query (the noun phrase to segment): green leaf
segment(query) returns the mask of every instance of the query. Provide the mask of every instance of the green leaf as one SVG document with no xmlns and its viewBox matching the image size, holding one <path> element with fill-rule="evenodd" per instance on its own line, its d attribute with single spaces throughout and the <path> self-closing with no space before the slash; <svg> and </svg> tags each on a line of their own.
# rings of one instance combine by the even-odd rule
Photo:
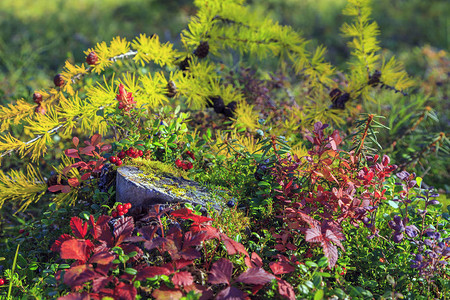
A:
<svg viewBox="0 0 450 300">
<path fill-rule="evenodd" d="M 393 285 L 391 286 L 395 285 L 395 280 L 391 275 L 388 275 L 387 274 L 386 279 L 390 285 Z"/>
<path fill-rule="evenodd" d="M 306 261 L 305 263 L 306 267 L 307 265 L 310 269 L 311 267 L 318 268 L 318 265 L 315 263 L 311 261 Z"/>
<path fill-rule="evenodd" d="M 320 286 L 322 282 L 322 277 L 316 273 L 315 275 L 314 273 L 313 279 L 313 283 L 315 288 L 321 287 Z"/>
<path fill-rule="evenodd" d="M 309 289 L 313 289 L 314 287 L 314 286 L 313 282 L 312 282 L 308 280 L 308 281 L 305 282 L 305 284 Z"/>
<path fill-rule="evenodd" d="M 325 257 L 320 258 L 320 260 L 318 262 L 318 266 L 321 268 L 326 267 L 328 265 L 328 261 L 327 257 L 323 256 Z"/>
<path fill-rule="evenodd" d="M 299 286 L 298 289 L 299 289 L 301 293 L 306 295 L 309 294 L 309 288 L 305 285 L 303 284 Z"/>
<path fill-rule="evenodd" d="M 86 211 L 82 211 L 82 213 L 81 211 L 79 215 L 80 217 L 81 218 L 87 220 L 89 220 L 90 214 L 90 213 Z"/>
<path fill-rule="evenodd" d="M 135 275 L 137 274 L 137 270 L 133 268 L 127 268 L 123 271 L 126 273 L 131 275 Z"/>
<path fill-rule="evenodd" d="M 388 202 L 389 206 L 390 206 L 396 209 L 396 208 L 400 207 L 399 206 L 398 202 L 390 200 L 388 200 Z"/>
<path fill-rule="evenodd" d="M 324 291 L 322 290 L 317 290 L 314 296 L 314 300 L 319 300 L 323 299 L 324 295 Z"/>
</svg>

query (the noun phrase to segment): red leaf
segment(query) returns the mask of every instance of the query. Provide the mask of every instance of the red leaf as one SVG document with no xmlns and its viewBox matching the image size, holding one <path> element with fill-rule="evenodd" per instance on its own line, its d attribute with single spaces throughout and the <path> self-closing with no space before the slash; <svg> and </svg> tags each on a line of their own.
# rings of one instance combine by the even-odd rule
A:
<svg viewBox="0 0 450 300">
<path fill-rule="evenodd" d="M 73 140 L 72 138 L 74 146 L 77 147 L 78 147 L 79 141 L 80 140 L 76 137 L 73 137 Z"/>
<path fill-rule="evenodd" d="M 56 192 L 61 191 L 63 193 L 70 193 L 71 189 L 71 187 L 67 185 L 53 185 L 48 188 L 48 190 L 51 192 Z"/>
<path fill-rule="evenodd" d="M 90 215 L 89 220 L 90 221 L 88 221 L 91 226 L 91 228 L 90 232 L 92 236 L 93 236 L 95 240 L 96 239 L 98 238 L 98 233 L 95 229 L 96 223 L 94 219 L 93 215 Z"/>
<path fill-rule="evenodd" d="M 176 285 L 181 286 L 187 286 L 193 284 L 193 279 L 194 279 L 191 273 L 186 271 L 181 271 L 183 272 L 176 272 L 172 278 L 172 282 Z"/>
<path fill-rule="evenodd" d="M 83 264 L 83 265 L 76 266 L 69 269 L 68 269 L 64 275 L 64 283 L 72 288 L 79 286 L 97 277 L 98 275 L 93 269 L 93 268 L 88 266 L 88 265 Z"/>
<path fill-rule="evenodd" d="M 162 288 L 153 291 L 152 296 L 157 300 L 178 300 L 183 297 L 183 293 L 180 290 L 176 289 L 170 289 L 166 287 L 160 287 Z"/>
<path fill-rule="evenodd" d="M 95 134 L 91 137 L 91 141 L 90 144 L 95 147 L 97 145 L 101 142 L 102 138 L 103 137 L 99 134 Z"/>
<path fill-rule="evenodd" d="M 109 144 L 105 144 L 107 145 L 103 145 L 100 150 L 103 152 L 109 152 L 112 148 L 113 147 Z"/>
<path fill-rule="evenodd" d="M 122 218 L 118 219 L 114 225 L 114 232 L 113 232 L 115 239 L 115 245 L 119 245 L 123 240 L 131 235 L 134 229 L 134 225 L 133 218 L 131 217 L 124 217 L 126 218 Z"/>
<path fill-rule="evenodd" d="M 291 284 L 290 284 L 286 281 L 281 279 L 277 279 L 278 283 L 278 291 L 280 295 L 290 300 L 295 300 L 296 298 L 294 289 Z"/>
<path fill-rule="evenodd" d="M 245 263 L 249 268 L 254 267 L 262 267 L 263 265 L 262 259 L 260 257 L 257 253 L 253 252 L 251 255 L 251 259 L 250 257 L 245 257 Z"/>
<path fill-rule="evenodd" d="M 77 178 L 69 178 L 68 181 L 69 185 L 73 187 L 75 187 L 79 186 L 80 183 Z"/>
<path fill-rule="evenodd" d="M 330 269 L 332 269 L 336 263 L 338 258 L 338 254 L 337 247 L 331 243 L 329 242 L 323 242 L 322 245 L 324 253 L 324 254 L 328 259 L 329 270 Z"/>
<path fill-rule="evenodd" d="M 74 239 L 71 235 L 67 234 L 62 234 L 54 243 L 51 247 L 51 250 L 54 252 L 60 252 L 62 243 L 65 241 L 69 240 Z"/>
<path fill-rule="evenodd" d="M 89 263 L 95 263 L 104 265 L 108 264 L 115 259 L 115 255 L 112 254 L 112 253 L 105 251 L 100 251 L 102 252 L 98 252 L 91 256 L 90 260 L 89 258 Z"/>
<path fill-rule="evenodd" d="M 171 214 L 172 216 L 183 219 L 190 219 L 196 223 L 202 223 L 214 220 L 211 218 L 205 217 L 198 215 L 194 214 L 190 209 L 186 208 L 182 208 L 174 211 Z"/>
<path fill-rule="evenodd" d="M 83 148 L 80 148 L 80 154 L 84 154 L 89 156 L 93 156 L 92 151 L 96 150 L 95 149 L 95 147 L 91 145 L 87 146 Z"/>
<path fill-rule="evenodd" d="M 229 255 L 234 255 L 238 253 L 244 254 L 249 257 L 248 253 L 245 248 L 242 244 L 237 242 L 225 235 L 226 234 L 221 233 L 220 236 L 220 237 L 226 248 Z"/>
<path fill-rule="evenodd" d="M 247 298 L 247 294 L 240 290 L 232 286 L 230 287 L 228 287 L 220 292 L 215 299 L 218 300 L 236 300 L 245 299 Z"/>
<path fill-rule="evenodd" d="M 112 282 L 112 276 L 106 277 L 108 276 L 100 276 L 102 277 L 98 277 L 93 280 L 92 291 L 94 292 L 98 292 L 106 286 L 111 282 Z"/>
<path fill-rule="evenodd" d="M 87 229 L 88 225 L 87 222 L 83 224 L 83 221 L 78 217 L 72 217 L 70 221 L 70 226 L 72 230 L 73 235 L 74 235 L 78 238 L 83 238 L 85 237 L 87 233 Z"/>
<path fill-rule="evenodd" d="M 90 253 L 95 246 L 88 240 L 74 239 L 64 241 L 61 245 L 60 255 L 62 259 L 75 259 L 80 261 L 84 263 L 87 261 Z"/>
<path fill-rule="evenodd" d="M 276 275 L 284 274 L 292 272 L 295 270 L 295 267 L 291 265 L 289 261 L 286 257 L 282 255 L 278 255 L 279 261 L 275 262 L 271 262 L 269 265 L 273 273 Z"/>
<path fill-rule="evenodd" d="M 65 155 L 72 158 L 76 158 L 81 159 L 78 153 L 78 149 L 66 149 L 65 151 Z"/>
<path fill-rule="evenodd" d="M 306 234 L 305 240 L 309 242 L 320 242 L 324 241 L 321 230 L 321 227 L 316 226 L 316 227 L 311 228 L 307 229 Z"/>
<path fill-rule="evenodd" d="M 149 266 L 139 270 L 136 276 L 136 280 L 143 280 L 147 278 L 152 278 L 159 275 L 170 275 L 172 272 L 168 269 L 164 267 Z"/>
<path fill-rule="evenodd" d="M 209 276 L 208 278 L 208 282 L 212 284 L 221 284 L 225 283 L 229 285 L 232 273 L 233 267 L 233 265 L 228 259 L 222 258 L 215 262 L 212 266 L 211 271 Z"/>
<path fill-rule="evenodd" d="M 136 288 L 131 284 L 123 283 L 125 282 L 121 282 L 115 287 L 114 291 L 114 295 L 119 297 L 116 298 L 118 299 L 123 300 L 133 300 L 136 298 L 137 292 Z"/>
<path fill-rule="evenodd" d="M 264 269 L 260 268 L 250 268 L 245 272 L 240 275 L 236 280 L 237 282 L 241 282 L 247 284 L 259 285 L 263 285 L 269 282 L 274 279 L 275 279 L 275 276 L 265 271 Z"/>
<path fill-rule="evenodd" d="M 87 172 L 89 173 L 86 173 L 81 176 L 81 180 L 84 181 L 90 178 L 91 174 L 91 172 Z"/>
</svg>

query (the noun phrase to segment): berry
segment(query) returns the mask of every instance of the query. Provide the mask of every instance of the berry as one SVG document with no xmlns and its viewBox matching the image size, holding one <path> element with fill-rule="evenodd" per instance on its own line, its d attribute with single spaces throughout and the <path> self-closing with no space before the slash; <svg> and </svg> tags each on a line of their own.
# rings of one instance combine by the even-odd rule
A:
<svg viewBox="0 0 450 300">
<path fill-rule="evenodd" d="M 124 208 L 124 210 L 122 211 L 125 215 L 126 214 L 128 213 L 128 209 Z"/>
<path fill-rule="evenodd" d="M 116 163 L 116 166 L 118 166 L 122 165 L 123 161 L 122 163 L 122 160 L 119 159 Z"/>
<path fill-rule="evenodd" d="M 64 80 L 61 74 L 57 74 L 54 78 L 54 82 L 55 86 L 59 87 L 63 85 L 65 81 Z"/>
<path fill-rule="evenodd" d="M 118 214 L 119 216 L 123 216 L 125 214 L 124 211 L 119 211 Z"/>
<path fill-rule="evenodd" d="M 234 207 L 235 204 L 233 200 L 231 200 L 227 202 L 226 205 L 230 208 Z"/>
<path fill-rule="evenodd" d="M 97 54 L 93 51 L 91 52 L 90 52 L 86 59 L 86 63 L 90 65 L 95 65 L 97 63 L 98 59 L 98 58 Z"/>
<path fill-rule="evenodd" d="M 193 164 L 190 162 L 186 162 L 185 165 L 186 165 L 186 169 L 190 170 L 191 169 L 193 168 Z"/>
<path fill-rule="evenodd" d="M 0 278 L 0 286 L 5 284 L 5 280 L 2 278 Z"/>
<path fill-rule="evenodd" d="M 180 168 L 183 166 L 183 162 L 179 159 L 178 159 L 175 161 L 175 165 Z"/>
<path fill-rule="evenodd" d="M 201 42 L 194 52 L 194 55 L 201 59 L 206 57 L 208 55 L 209 51 L 209 46 L 208 42 L 204 41 L 206 42 Z"/>
<path fill-rule="evenodd" d="M 38 105 L 35 109 L 35 113 L 39 113 L 40 114 L 45 115 L 46 111 L 46 110 L 42 105 Z"/>
<path fill-rule="evenodd" d="M 193 152 L 189 151 L 187 151 L 186 154 L 190 156 L 193 160 L 195 160 L 195 156 Z"/>
<path fill-rule="evenodd" d="M 130 209 L 132 206 L 132 204 L 131 203 L 128 203 L 124 204 L 124 206 L 126 209 Z"/>
<path fill-rule="evenodd" d="M 121 204 L 120 203 L 117 207 L 117 209 L 119 212 L 124 210 L 124 206 Z"/>
<path fill-rule="evenodd" d="M 123 151 L 119 152 L 117 156 L 119 159 L 123 159 L 126 155 L 127 154 Z"/>
<path fill-rule="evenodd" d="M 25 230 L 24 229 L 20 229 L 19 232 L 19 234 L 21 234 L 25 232 Z"/>
<path fill-rule="evenodd" d="M 112 217 L 115 218 L 118 216 L 118 212 L 117 211 L 113 211 L 112 213 Z"/>
<path fill-rule="evenodd" d="M 116 164 L 116 163 L 118 159 L 117 157 L 113 156 L 112 155 L 109 159 L 110 162 L 114 164 Z"/>
<path fill-rule="evenodd" d="M 33 95 L 33 99 L 36 104 L 40 104 L 42 101 L 42 95 L 39 93 L 35 92 Z"/>
<path fill-rule="evenodd" d="M 138 150 L 137 155 L 138 153 L 139 158 L 141 156 L 143 156 L 143 154 L 144 154 L 142 150 Z"/>
</svg>

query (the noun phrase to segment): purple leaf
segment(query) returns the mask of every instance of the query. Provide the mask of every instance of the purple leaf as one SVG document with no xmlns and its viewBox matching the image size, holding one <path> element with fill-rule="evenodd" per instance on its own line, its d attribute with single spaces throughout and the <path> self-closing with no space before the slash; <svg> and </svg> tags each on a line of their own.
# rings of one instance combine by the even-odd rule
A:
<svg viewBox="0 0 450 300">
<path fill-rule="evenodd" d="M 233 287 L 227 287 L 227 288 L 223 290 L 217 295 L 216 300 L 242 300 L 246 298 L 247 296 L 247 294 L 236 288 L 232 286 Z"/>
<path fill-rule="evenodd" d="M 236 280 L 237 282 L 241 282 L 246 284 L 263 285 L 269 282 L 274 279 L 275 279 L 275 276 L 265 271 L 264 269 L 260 268 L 250 268 L 245 272 L 240 275 Z"/>
<path fill-rule="evenodd" d="M 208 282 L 212 284 L 220 284 L 225 283 L 229 285 L 231 276 L 232 275 L 233 265 L 230 261 L 224 258 L 222 258 L 213 264 L 211 270 L 210 274 L 208 278 Z"/>
</svg>

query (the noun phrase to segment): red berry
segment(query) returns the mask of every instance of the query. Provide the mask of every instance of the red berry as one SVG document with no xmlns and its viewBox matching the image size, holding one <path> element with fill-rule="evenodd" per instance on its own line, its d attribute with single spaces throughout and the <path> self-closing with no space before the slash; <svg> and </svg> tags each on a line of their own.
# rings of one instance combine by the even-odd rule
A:
<svg viewBox="0 0 450 300">
<path fill-rule="evenodd" d="M 36 104 L 40 104 L 42 101 L 42 95 L 39 93 L 35 92 L 33 95 L 33 99 Z"/>
<path fill-rule="evenodd" d="M 39 113 L 40 114 L 45 115 L 46 111 L 46 110 L 42 105 L 38 105 L 35 109 L 35 113 Z"/>
<path fill-rule="evenodd" d="M 118 153 L 117 157 L 121 159 L 123 159 L 126 155 L 127 154 L 123 151 L 122 151 Z"/>
<path fill-rule="evenodd" d="M 19 234 L 21 234 L 25 232 L 25 230 L 24 229 L 20 229 L 19 232 Z"/>
<path fill-rule="evenodd" d="M 123 216 L 124 215 L 124 211 L 119 211 L 118 214 L 119 216 Z"/>
<path fill-rule="evenodd" d="M 193 168 L 193 164 L 191 162 L 187 162 L 186 165 L 187 169 L 189 169 L 189 170 Z"/>
<path fill-rule="evenodd" d="M 118 161 L 117 159 L 116 166 L 118 166 L 122 165 L 123 161 L 122 163 L 122 160 L 119 159 Z"/>
<path fill-rule="evenodd" d="M 113 211 L 112 214 L 113 219 L 114 218 L 118 216 L 118 215 L 117 211 Z"/>
<path fill-rule="evenodd" d="M 5 284 L 5 280 L 2 278 L 0 278 L 0 286 Z"/>
<path fill-rule="evenodd" d="M 128 213 L 128 209 L 124 208 L 123 213 L 126 214 Z"/>
<path fill-rule="evenodd" d="M 93 51 L 91 52 L 90 52 L 86 59 L 86 63 L 90 65 L 95 65 L 97 63 L 98 59 L 98 58 L 97 54 Z"/>
<path fill-rule="evenodd" d="M 109 159 L 110 162 L 114 164 L 116 163 L 118 159 L 116 158 L 118 157 L 113 156 L 112 155 Z"/>
<path fill-rule="evenodd" d="M 130 209 L 132 207 L 131 203 L 127 203 L 123 206 L 127 209 Z"/>
<path fill-rule="evenodd" d="M 195 156 L 193 152 L 189 151 L 187 151 L 186 154 L 190 156 L 193 160 L 195 160 Z"/>
<path fill-rule="evenodd" d="M 182 167 L 183 166 L 183 162 L 179 159 L 178 158 L 175 162 L 175 163 L 177 167 Z"/>
<path fill-rule="evenodd" d="M 124 206 L 121 204 L 120 203 L 117 207 L 117 211 L 119 211 L 119 212 L 124 210 Z"/>
<path fill-rule="evenodd" d="M 139 156 L 143 156 L 143 151 L 141 150 L 138 151 L 138 156 L 141 157 Z"/>
<path fill-rule="evenodd" d="M 61 74 L 57 74 L 54 78 L 54 82 L 55 86 L 59 87 L 63 85 L 65 81 L 64 80 Z"/>
</svg>

